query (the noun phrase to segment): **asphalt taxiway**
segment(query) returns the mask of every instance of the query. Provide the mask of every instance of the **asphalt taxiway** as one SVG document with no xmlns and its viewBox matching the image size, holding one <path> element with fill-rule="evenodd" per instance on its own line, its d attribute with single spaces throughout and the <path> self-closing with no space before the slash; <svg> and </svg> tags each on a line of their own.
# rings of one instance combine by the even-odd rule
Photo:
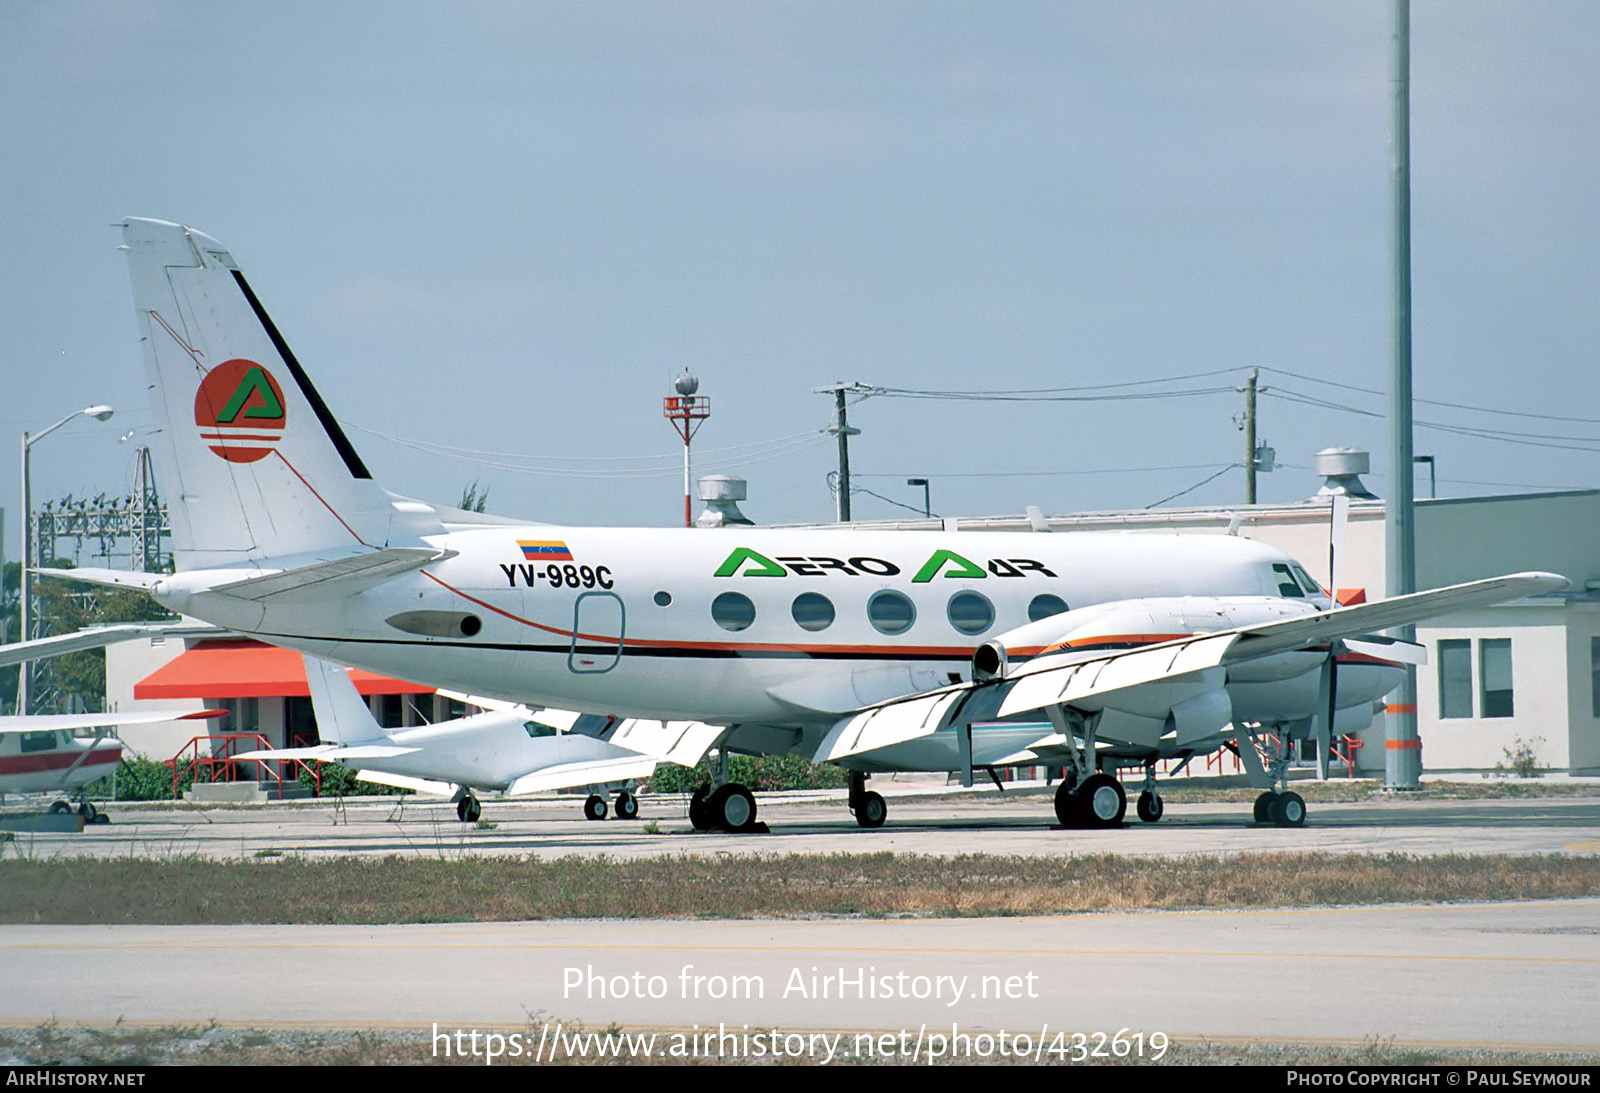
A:
<svg viewBox="0 0 1600 1093">
<path fill-rule="evenodd" d="M 1600 854 L 1600 792 L 1595 796 L 1470 800 L 1396 798 L 1352 804 L 1311 803 L 1305 827 L 1282 828 L 1252 823 L 1249 803 L 1169 804 L 1161 822 L 1147 825 L 1132 819 L 1115 830 L 1065 830 L 1056 825 L 1048 792 L 889 795 L 889 822 L 876 831 L 858 828 L 838 795 L 804 794 L 759 795 L 760 818 L 771 829 L 765 834 L 696 833 L 689 824 L 683 796 L 642 797 L 637 820 L 586 821 L 577 797 L 485 802 L 481 823 L 461 823 L 450 804 L 375 800 L 291 803 L 252 807 L 171 807 L 109 806 L 111 824 L 88 826 L 82 833 L 20 833 L 4 852 L 45 859 L 77 856 L 242 858 L 291 854 L 305 856 L 386 855 L 607 855 L 626 859 L 672 853 L 734 854 L 894 851 L 940 855 L 975 853 L 1046 855 L 1113 852 L 1143 857 L 1284 850 L 1371 853 Z"/>
<path fill-rule="evenodd" d="M 1060 1034 L 1149 1039 L 1158 1033 L 1176 1042 L 1394 1043 L 1454 1049 L 1600 1052 L 1600 900 L 1192 913 L 1088 914 L 1050 918 L 783 921 L 588 921 L 359 926 L 0 926 L 0 1026 L 64 1023 L 375 1029 L 521 1032 L 530 1042 L 559 1023 L 586 1027 L 803 1034 L 823 1030 L 857 1032 L 904 1032 L 903 1045 L 936 1034 L 1006 1031 L 1036 1044 Z"/>
</svg>

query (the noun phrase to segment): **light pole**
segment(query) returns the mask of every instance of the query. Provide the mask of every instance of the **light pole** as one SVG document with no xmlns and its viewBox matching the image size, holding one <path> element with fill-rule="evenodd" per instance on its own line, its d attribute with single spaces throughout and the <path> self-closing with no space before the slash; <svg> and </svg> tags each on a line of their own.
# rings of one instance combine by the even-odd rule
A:
<svg viewBox="0 0 1600 1093">
<path fill-rule="evenodd" d="M 925 478 L 907 478 L 907 485 L 914 487 L 919 486 L 923 489 L 924 495 L 924 516 L 931 519 L 931 508 L 929 490 L 929 480 Z"/>
<path fill-rule="evenodd" d="M 106 405 L 95 405 L 71 414 L 36 434 L 22 433 L 21 446 L 23 533 L 23 546 L 20 579 L 20 604 L 21 640 L 25 642 L 31 638 L 31 580 L 33 528 L 30 474 L 30 453 L 32 445 L 57 429 L 85 415 L 102 422 L 109 420 L 114 414 L 113 408 Z M 19 664 L 16 711 L 20 716 L 29 713 L 29 687 L 31 662 L 25 661 Z"/>
</svg>

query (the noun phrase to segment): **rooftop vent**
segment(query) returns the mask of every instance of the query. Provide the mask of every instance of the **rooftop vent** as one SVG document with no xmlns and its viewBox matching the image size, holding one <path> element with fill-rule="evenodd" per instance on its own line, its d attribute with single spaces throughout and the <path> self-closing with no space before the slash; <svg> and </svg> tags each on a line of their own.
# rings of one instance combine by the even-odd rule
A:
<svg viewBox="0 0 1600 1093">
<path fill-rule="evenodd" d="M 1344 495 L 1356 499 L 1377 499 L 1360 480 L 1359 475 L 1370 472 L 1370 456 L 1366 450 L 1357 448 L 1327 448 L 1315 454 L 1314 469 L 1316 473 L 1325 477 L 1325 482 L 1317 493 L 1317 497 Z"/>
<path fill-rule="evenodd" d="M 753 522 L 740 511 L 737 503 L 747 498 L 747 481 L 741 477 L 717 474 L 704 476 L 698 480 L 698 496 L 705 504 L 705 508 L 695 522 L 696 527 L 751 526 Z"/>
</svg>

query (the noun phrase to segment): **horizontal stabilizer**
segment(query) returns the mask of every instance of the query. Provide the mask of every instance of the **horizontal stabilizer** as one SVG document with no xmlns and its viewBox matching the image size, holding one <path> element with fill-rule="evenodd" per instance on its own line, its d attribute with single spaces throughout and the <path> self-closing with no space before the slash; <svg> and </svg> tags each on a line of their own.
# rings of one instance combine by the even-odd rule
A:
<svg viewBox="0 0 1600 1093">
<path fill-rule="evenodd" d="M 355 772 L 358 779 L 374 784 L 410 790 L 422 794 L 450 797 L 455 795 L 457 787 L 453 783 L 404 775 L 362 769 Z"/>
<path fill-rule="evenodd" d="M 37 568 L 31 571 L 40 576 L 108 586 L 140 589 L 148 591 L 161 581 L 167 579 L 167 575 L 93 567 L 80 567 L 71 569 Z"/>
<path fill-rule="evenodd" d="M 656 761 L 645 756 L 629 756 L 603 760 L 561 764 L 528 774 L 516 779 L 506 791 L 507 796 L 517 796 L 540 792 L 613 782 L 647 778 L 655 771 Z"/>
<path fill-rule="evenodd" d="M 339 762 L 391 758 L 418 752 L 419 748 L 394 745 L 359 745 L 346 747 L 332 744 L 324 744 L 303 748 L 265 749 L 242 753 L 232 757 L 237 759 L 266 760 L 313 760 L 325 762 Z"/>
<path fill-rule="evenodd" d="M 215 636 L 226 632 L 210 624 L 180 621 L 167 623 L 139 623 L 119 624 L 83 630 L 71 633 L 0 646 L 0 667 L 35 660 L 40 660 L 68 653 L 98 648 L 142 637 L 182 637 Z"/>
<path fill-rule="evenodd" d="M 453 552 L 429 548 L 388 548 L 366 553 L 307 565 L 211 587 L 208 592 L 253 601 L 270 599 L 317 600 L 355 595 L 399 575 L 452 556 Z"/>
</svg>

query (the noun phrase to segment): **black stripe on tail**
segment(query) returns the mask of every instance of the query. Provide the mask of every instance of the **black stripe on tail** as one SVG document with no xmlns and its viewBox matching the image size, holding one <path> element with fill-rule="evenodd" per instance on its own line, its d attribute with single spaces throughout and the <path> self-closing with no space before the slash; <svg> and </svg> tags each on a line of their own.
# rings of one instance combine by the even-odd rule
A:
<svg viewBox="0 0 1600 1093">
<path fill-rule="evenodd" d="M 370 480 L 372 476 L 324 402 L 239 270 L 233 270 L 232 274 L 265 331 L 292 375 L 302 393 L 310 404 L 323 428 L 354 478 Z"/>
</svg>

